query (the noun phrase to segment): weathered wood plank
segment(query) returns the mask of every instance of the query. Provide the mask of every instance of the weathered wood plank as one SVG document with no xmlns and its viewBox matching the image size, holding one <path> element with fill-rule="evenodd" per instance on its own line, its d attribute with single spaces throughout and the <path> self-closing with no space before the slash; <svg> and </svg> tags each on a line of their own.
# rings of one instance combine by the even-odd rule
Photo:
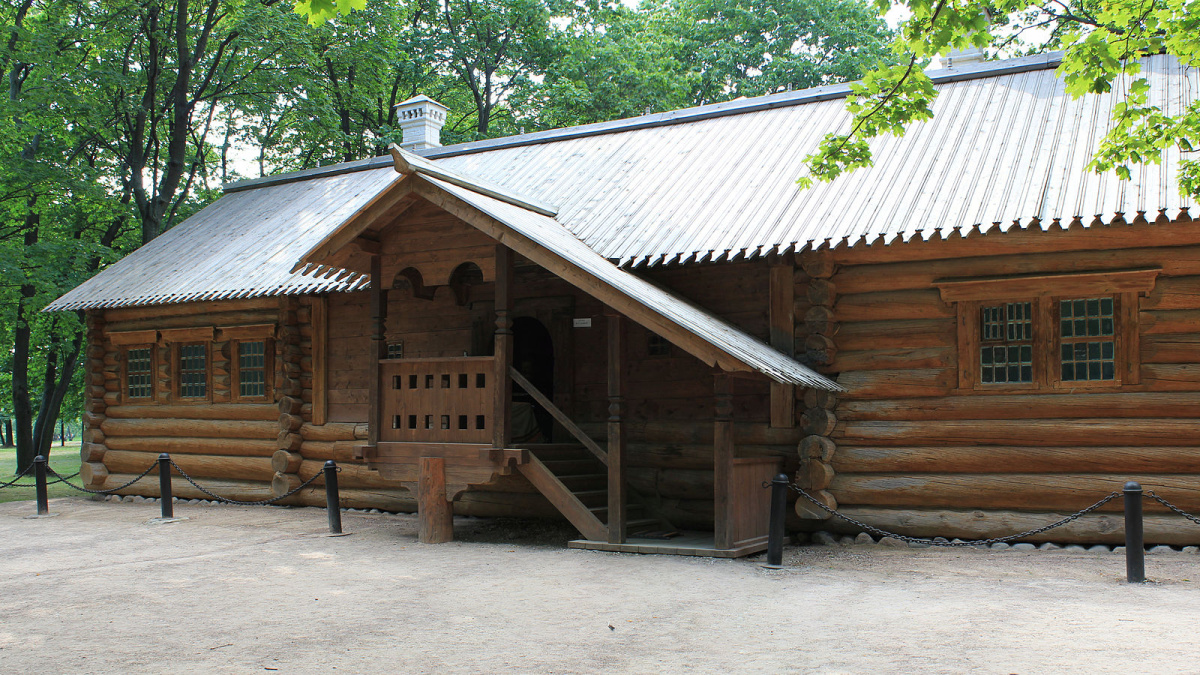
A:
<svg viewBox="0 0 1200 675">
<path fill-rule="evenodd" d="M 1077 419 L 971 420 L 889 421 L 867 421 L 843 422 L 832 435 L 840 447 L 857 444 L 894 446 L 915 445 L 961 445 L 965 444 L 988 445 L 1055 446 L 1098 445 L 1140 445 L 1189 446 L 1200 436 L 1200 420 L 1159 418 L 1109 419 L 1103 418 L 1081 418 Z"/>
<path fill-rule="evenodd" d="M 1200 473 L 1200 446 L 1143 447 L 1083 446 L 1065 447 L 1039 446 L 965 446 L 873 447 L 840 446 L 831 460 L 836 473 L 1046 473 L 1109 473 L 1117 475 L 1138 474 Z"/>
</svg>

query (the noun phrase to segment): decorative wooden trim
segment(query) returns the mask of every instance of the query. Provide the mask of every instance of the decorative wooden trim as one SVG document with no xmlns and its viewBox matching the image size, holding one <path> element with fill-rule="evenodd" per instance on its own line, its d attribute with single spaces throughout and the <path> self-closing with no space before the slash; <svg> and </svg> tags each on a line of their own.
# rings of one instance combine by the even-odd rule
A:
<svg viewBox="0 0 1200 675">
<path fill-rule="evenodd" d="M 201 327 L 173 328 L 159 330 L 161 340 L 168 343 L 191 342 L 212 342 L 215 336 L 215 328 L 212 326 L 205 326 Z"/>
<path fill-rule="evenodd" d="M 1121 374 L 1122 384 L 1140 384 L 1141 363 L 1140 358 L 1140 330 L 1138 322 L 1138 317 L 1140 306 L 1138 293 L 1124 293 L 1117 298 L 1117 311 L 1119 342 L 1118 348 L 1124 359 L 1124 370 Z"/>
<path fill-rule="evenodd" d="M 1137 293 L 1145 294 L 1152 290 L 1161 268 L 1140 269 L 990 277 L 954 278 L 934 280 L 933 284 L 939 289 L 943 301 L 948 302 L 1029 298 L 1062 297 L 1084 295 Z"/>
<path fill-rule="evenodd" d="M 154 330 L 138 330 L 136 331 L 115 331 L 106 333 L 106 337 L 110 343 L 116 346 L 137 345 L 154 345 L 158 340 L 158 331 Z"/>
<path fill-rule="evenodd" d="M 219 327 L 217 329 L 218 341 L 267 339 L 275 337 L 276 324 L 272 323 Z"/>
<path fill-rule="evenodd" d="M 611 311 L 607 313 L 607 381 L 608 407 L 607 432 L 608 498 L 608 543 L 625 543 L 627 535 L 626 528 L 626 440 L 623 419 L 625 401 L 624 394 L 626 355 L 623 320 L 620 314 Z"/>
<path fill-rule="evenodd" d="M 312 299 L 310 320 L 313 328 L 311 341 L 312 385 L 312 424 L 318 426 L 326 424 L 328 411 L 327 404 L 327 355 L 328 333 L 328 300 L 325 295 Z"/>
</svg>

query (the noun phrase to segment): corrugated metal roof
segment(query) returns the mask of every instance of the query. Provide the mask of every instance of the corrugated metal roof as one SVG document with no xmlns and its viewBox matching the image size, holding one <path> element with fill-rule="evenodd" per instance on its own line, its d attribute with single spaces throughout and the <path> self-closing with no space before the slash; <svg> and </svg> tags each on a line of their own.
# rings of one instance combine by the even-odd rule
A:
<svg viewBox="0 0 1200 675">
<path fill-rule="evenodd" d="M 804 159 L 827 133 L 846 131 L 849 120 L 842 99 L 800 93 L 786 106 L 784 95 L 715 116 L 692 114 L 693 122 L 641 126 L 532 142 L 442 148 L 426 154 L 439 164 L 556 205 L 559 221 L 600 254 L 626 265 L 712 260 L 845 243 L 851 246 L 932 237 L 939 231 L 1026 227 L 1036 218 L 1045 229 L 1058 217 L 1064 226 L 1078 215 L 1086 227 L 1097 217 L 1107 223 L 1118 213 L 1154 212 L 1191 206 L 1178 192 L 1179 150 L 1168 150 L 1162 166 L 1135 166 L 1129 182 L 1085 170 L 1108 127 L 1112 105 L 1121 98 L 1122 82 L 1115 83 L 1112 93 L 1071 100 L 1052 68 L 1057 59 L 1038 57 L 976 66 L 973 78 L 941 78 L 932 121 L 913 125 L 903 137 L 884 137 L 871 143 L 877 164 L 803 191 L 796 186 Z M 1145 58 L 1143 70 L 1164 113 L 1177 114 L 1198 97 L 1200 76 L 1166 55 Z"/>
<path fill-rule="evenodd" d="M 1130 182 L 1084 170 L 1109 124 L 1109 114 L 1123 87 L 1118 81 L 1112 94 L 1070 100 L 1054 72 L 1057 54 L 973 65 L 931 74 L 940 92 L 932 121 L 914 125 L 905 136 L 872 142 L 877 164 L 803 191 L 796 186 L 804 160 L 825 134 L 847 129 L 843 84 L 592 125 L 433 149 L 420 153 L 450 171 L 522 196 L 530 202 L 553 205 L 557 221 L 600 255 L 626 266 L 717 260 L 836 245 L 888 244 L 949 234 L 1039 226 L 1046 229 L 1080 216 L 1083 226 L 1113 220 L 1114 214 L 1191 207 L 1178 193 L 1179 150 L 1168 150 L 1163 165 L 1135 167 Z M 313 277 L 290 271 L 303 253 L 336 229 L 398 177 L 387 157 L 234 184 L 220 200 L 52 304 L 52 310 L 356 289 L 366 283 L 361 276 L 324 270 Z M 1168 114 L 1177 114 L 1198 97 L 1200 76 L 1165 54 L 1143 60 L 1156 102 Z"/>
<path fill-rule="evenodd" d="M 389 167 L 324 176 L 309 180 L 274 184 L 225 196 L 50 304 L 46 311 L 177 303 L 196 301 L 359 290 L 366 286 L 368 276 L 339 270 L 311 276 L 290 272 L 295 262 L 327 233 L 344 223 L 385 188 L 403 177 Z"/>
<path fill-rule="evenodd" d="M 685 330 L 754 371 L 764 374 L 776 381 L 840 392 L 840 386 L 743 331 L 685 300 L 611 263 L 574 236 L 554 219 L 517 205 L 429 175 L 420 175 L 423 179 L 472 206 L 580 270 L 593 277 L 674 325 Z M 511 246 L 536 262 L 550 264 L 536 246 L 522 252 L 518 242 L 510 242 Z"/>
</svg>

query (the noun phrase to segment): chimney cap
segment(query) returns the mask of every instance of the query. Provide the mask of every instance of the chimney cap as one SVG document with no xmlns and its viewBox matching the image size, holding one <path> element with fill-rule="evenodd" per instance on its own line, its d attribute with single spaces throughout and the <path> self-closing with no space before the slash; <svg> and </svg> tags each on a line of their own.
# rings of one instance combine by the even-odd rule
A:
<svg viewBox="0 0 1200 675">
<path fill-rule="evenodd" d="M 440 130 L 444 126 L 449 108 L 425 95 L 421 94 L 400 103 L 394 107 L 399 125 L 403 131 L 400 146 L 406 150 L 413 151 L 440 146 Z"/>
</svg>

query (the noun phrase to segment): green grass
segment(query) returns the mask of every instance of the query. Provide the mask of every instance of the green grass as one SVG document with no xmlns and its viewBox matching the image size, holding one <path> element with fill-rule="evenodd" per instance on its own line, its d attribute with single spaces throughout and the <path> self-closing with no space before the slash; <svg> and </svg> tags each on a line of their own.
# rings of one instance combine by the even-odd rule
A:
<svg viewBox="0 0 1200 675">
<path fill-rule="evenodd" d="M 49 466 L 61 475 L 68 476 L 79 471 L 80 465 L 79 452 L 81 444 L 78 441 L 61 446 L 56 444 L 51 448 Z M 0 449 L 0 483 L 11 481 L 16 470 L 15 448 Z M 15 487 L 0 488 L 0 503 L 36 499 L 35 488 Z M 47 485 L 48 497 L 52 498 L 83 494 L 61 483 Z M 33 484 L 32 473 L 18 481 L 22 484 Z M 77 478 L 71 481 L 80 484 Z M 55 480 L 52 475 L 47 480 Z"/>
</svg>

